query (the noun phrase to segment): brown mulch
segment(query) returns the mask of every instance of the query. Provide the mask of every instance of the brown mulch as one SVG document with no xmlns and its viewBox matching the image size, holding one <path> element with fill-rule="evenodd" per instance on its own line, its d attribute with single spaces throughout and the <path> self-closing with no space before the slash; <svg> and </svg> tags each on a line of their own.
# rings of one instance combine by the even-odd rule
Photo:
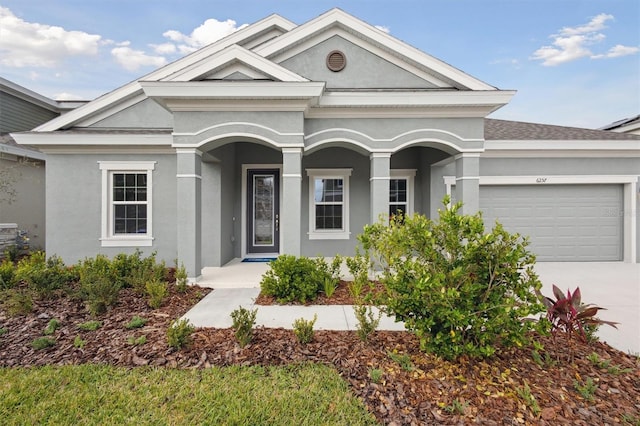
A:
<svg viewBox="0 0 640 426">
<path fill-rule="evenodd" d="M 327 297 L 323 292 L 320 292 L 315 300 L 307 302 L 305 305 L 354 305 L 354 300 L 349 288 L 350 282 L 341 280 L 335 290 L 331 297 Z M 382 284 L 378 282 L 369 283 L 374 287 L 368 287 L 363 288 L 361 296 L 364 298 L 370 293 L 373 295 L 383 292 L 383 288 Z M 258 297 L 255 302 L 256 305 L 274 305 L 278 304 L 277 300 L 271 296 L 267 296 L 261 293 Z M 287 304 L 290 305 L 301 305 L 301 302 L 293 301 Z"/>
<path fill-rule="evenodd" d="M 205 368 L 215 365 L 279 365 L 303 362 L 316 362 L 334 366 L 369 410 L 384 424 L 473 424 L 492 425 L 515 424 L 557 425 L 639 424 L 640 418 L 640 362 L 637 357 L 623 353 L 599 342 L 590 345 L 576 343 L 571 360 L 566 346 L 547 337 L 540 338 L 544 348 L 542 366 L 532 360 L 532 347 L 499 351 L 497 356 L 486 361 L 464 359 L 451 363 L 420 352 L 416 338 L 411 333 L 378 331 L 364 344 L 352 331 L 316 331 L 314 341 L 306 345 L 299 344 L 291 330 L 259 328 L 255 330 L 253 342 L 242 350 L 236 343 L 231 329 L 199 329 L 194 333 L 192 346 L 181 351 L 172 350 L 166 344 L 166 330 L 171 320 L 179 317 L 210 290 L 192 286 L 182 295 L 171 286 L 170 297 L 162 308 L 154 310 L 146 306 L 146 301 L 128 289 L 122 290 L 119 305 L 98 318 L 104 325 L 96 331 L 80 331 L 76 325 L 93 319 L 79 302 L 63 297 L 47 301 L 35 301 L 33 313 L 25 316 L 10 317 L 0 308 L 0 328 L 7 330 L 0 338 L 0 367 L 94 363 L 131 367 L 145 365 L 184 368 Z M 63 324 L 53 335 L 57 345 L 40 351 L 32 350 L 31 341 L 40 336 L 51 318 L 57 318 Z M 590 377 L 597 386 L 591 402 L 577 391 L 575 383 L 585 383 Z M 124 327 L 135 314 L 150 321 L 141 329 L 129 330 Z M 610 361 L 609 368 L 597 366 L 586 357 L 595 352 L 601 360 Z M 535 398 L 539 411 L 523 396 L 526 385 Z M 147 342 L 138 346 L 128 343 L 129 338 L 145 335 Z M 383 377 L 377 382 L 371 381 L 370 370 L 379 369 Z M 73 341 L 78 335 L 87 342 L 82 349 L 74 348 Z M 410 362 L 404 366 L 390 357 L 408 355 Z"/>
</svg>

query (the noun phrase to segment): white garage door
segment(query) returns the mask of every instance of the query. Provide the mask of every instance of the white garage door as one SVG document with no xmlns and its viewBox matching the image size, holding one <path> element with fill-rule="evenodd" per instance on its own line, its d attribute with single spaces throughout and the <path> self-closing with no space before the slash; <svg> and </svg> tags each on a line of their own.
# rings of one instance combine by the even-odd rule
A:
<svg viewBox="0 0 640 426">
<path fill-rule="evenodd" d="M 480 186 L 480 208 L 483 212 L 486 228 L 492 227 L 496 219 L 505 226 L 508 231 L 530 236 L 530 250 L 536 254 L 539 261 L 622 261 L 623 231 L 623 185 L 506 185 L 504 186 Z"/>
</svg>

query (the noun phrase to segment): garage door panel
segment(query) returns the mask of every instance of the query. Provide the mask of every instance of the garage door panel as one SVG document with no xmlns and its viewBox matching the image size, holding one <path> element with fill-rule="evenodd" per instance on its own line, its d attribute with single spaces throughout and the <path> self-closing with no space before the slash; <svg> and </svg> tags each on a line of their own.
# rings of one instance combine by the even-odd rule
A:
<svg viewBox="0 0 640 426">
<path fill-rule="evenodd" d="M 505 226 L 508 231 L 530 236 L 530 248 L 537 256 L 538 260 L 555 261 L 616 261 L 622 259 L 622 218 L 617 212 L 622 211 L 622 185 L 507 185 L 503 186 L 480 186 L 480 206 L 488 228 L 493 226 L 496 219 Z"/>
</svg>

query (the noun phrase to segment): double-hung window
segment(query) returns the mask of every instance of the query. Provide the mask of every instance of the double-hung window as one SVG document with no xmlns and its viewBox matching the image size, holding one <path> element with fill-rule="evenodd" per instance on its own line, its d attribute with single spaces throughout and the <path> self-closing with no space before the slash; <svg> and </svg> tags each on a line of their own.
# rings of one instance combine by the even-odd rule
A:
<svg viewBox="0 0 640 426">
<path fill-rule="evenodd" d="M 392 169 L 390 175 L 389 204 L 389 217 L 397 216 L 400 212 L 403 215 L 408 215 L 413 213 L 413 185 L 415 174 L 415 170 L 406 170 Z"/>
<path fill-rule="evenodd" d="M 351 169 L 306 169 L 309 177 L 309 197 L 310 201 L 309 212 L 309 239 L 349 239 L 349 178 L 351 174 Z"/>
<path fill-rule="evenodd" d="M 100 161 L 99 165 L 102 172 L 102 227 L 101 238 L 102 246 L 108 247 L 129 246 L 152 246 L 152 175 L 155 165 L 153 161 L 134 162 L 124 161 L 119 162 L 109 161 Z"/>
</svg>

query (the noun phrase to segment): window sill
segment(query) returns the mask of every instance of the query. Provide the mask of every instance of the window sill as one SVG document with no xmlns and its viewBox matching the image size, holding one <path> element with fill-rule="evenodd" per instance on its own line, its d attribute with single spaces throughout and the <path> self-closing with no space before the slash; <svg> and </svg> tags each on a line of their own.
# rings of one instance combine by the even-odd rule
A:
<svg viewBox="0 0 640 426">
<path fill-rule="evenodd" d="M 346 240 L 350 239 L 350 232 L 320 232 L 308 233 L 309 240 Z"/>
<path fill-rule="evenodd" d="M 102 247 L 148 247 L 152 246 L 153 238 L 148 236 L 142 237 L 116 237 L 102 238 L 100 239 Z"/>
</svg>

